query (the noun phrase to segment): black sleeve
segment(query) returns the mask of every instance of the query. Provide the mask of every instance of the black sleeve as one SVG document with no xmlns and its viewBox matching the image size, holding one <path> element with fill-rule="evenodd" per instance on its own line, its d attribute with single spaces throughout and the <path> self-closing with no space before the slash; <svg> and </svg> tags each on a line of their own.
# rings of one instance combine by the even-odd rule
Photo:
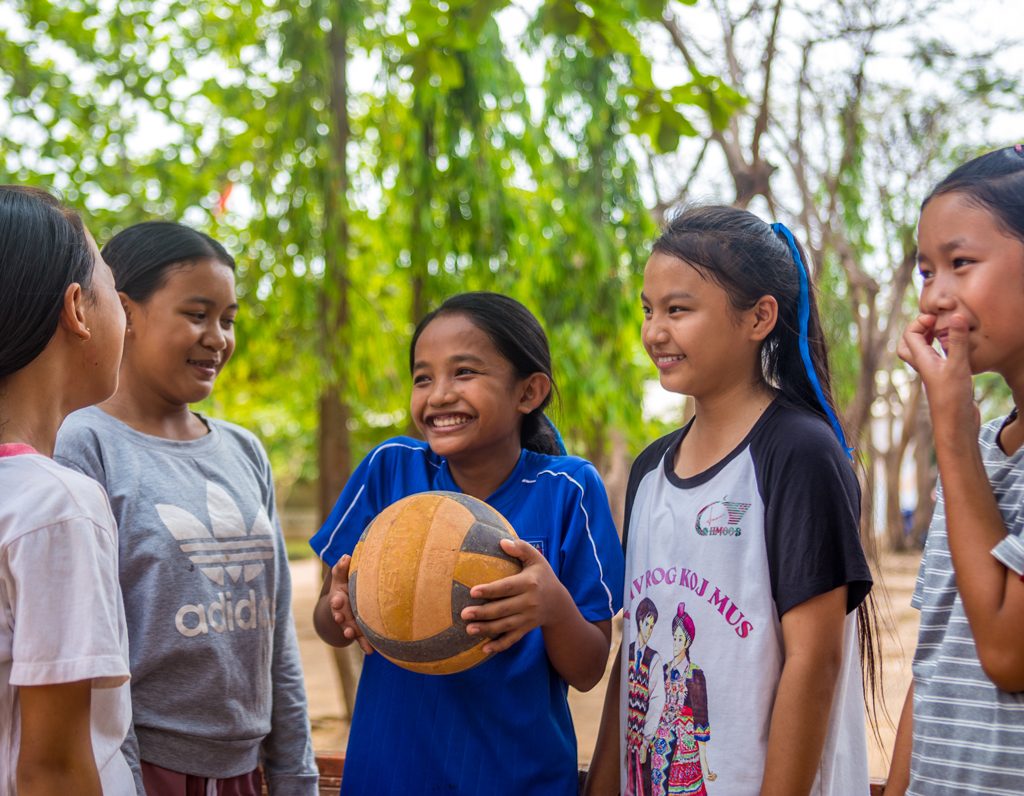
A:
<svg viewBox="0 0 1024 796">
<path fill-rule="evenodd" d="M 665 453 L 676 445 L 684 432 L 686 427 L 673 432 L 651 443 L 635 460 L 632 465 L 627 485 L 622 533 L 622 543 L 623 551 L 627 550 L 627 543 L 632 509 L 635 496 L 640 482 L 646 475 L 654 469 L 661 466 Z"/>
<path fill-rule="evenodd" d="M 872 581 L 860 540 L 860 487 L 853 467 L 827 424 L 810 413 L 785 409 L 752 444 L 759 488 L 765 507 L 765 536 L 772 591 L 779 617 L 792 608 L 814 597 L 844 585 L 848 586 L 847 612 L 853 611 L 871 590 Z"/>
</svg>

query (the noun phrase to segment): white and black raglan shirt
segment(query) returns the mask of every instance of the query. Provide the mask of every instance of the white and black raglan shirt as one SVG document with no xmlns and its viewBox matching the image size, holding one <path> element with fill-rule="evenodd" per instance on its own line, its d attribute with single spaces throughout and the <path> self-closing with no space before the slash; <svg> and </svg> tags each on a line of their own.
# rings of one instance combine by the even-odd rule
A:
<svg viewBox="0 0 1024 796">
<path fill-rule="evenodd" d="M 821 796 L 850 796 L 869 793 L 864 707 L 855 611 L 871 589 L 871 577 L 859 539 L 860 490 L 855 473 L 829 426 L 819 417 L 774 401 L 734 451 L 703 473 L 684 479 L 675 474 L 672 461 L 688 426 L 654 442 L 634 461 L 627 492 L 624 543 L 626 553 L 621 698 L 622 793 L 701 793 L 740 796 L 759 793 L 766 761 L 769 726 L 784 655 L 781 616 L 813 597 L 847 585 L 848 597 L 843 661 L 832 707 L 826 743 L 812 793 Z"/>
</svg>

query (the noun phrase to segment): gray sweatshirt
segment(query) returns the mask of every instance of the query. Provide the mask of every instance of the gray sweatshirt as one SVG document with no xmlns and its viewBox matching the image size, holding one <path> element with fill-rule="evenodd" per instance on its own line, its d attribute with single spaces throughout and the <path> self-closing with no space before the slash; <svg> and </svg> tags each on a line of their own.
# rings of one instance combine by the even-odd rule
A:
<svg viewBox="0 0 1024 796">
<path fill-rule="evenodd" d="M 316 795 L 318 779 L 310 734 L 302 673 L 291 610 L 291 584 L 283 538 L 277 518 L 270 466 L 260 442 L 252 434 L 234 424 L 203 418 L 211 433 L 195 441 L 174 441 L 143 434 L 94 407 L 71 414 L 60 429 L 54 458 L 96 479 L 107 490 L 119 529 L 120 579 L 128 628 L 134 734 L 126 741 L 125 752 L 142 792 L 138 758 L 177 772 L 220 779 L 245 773 L 262 763 L 273 796 Z"/>
</svg>

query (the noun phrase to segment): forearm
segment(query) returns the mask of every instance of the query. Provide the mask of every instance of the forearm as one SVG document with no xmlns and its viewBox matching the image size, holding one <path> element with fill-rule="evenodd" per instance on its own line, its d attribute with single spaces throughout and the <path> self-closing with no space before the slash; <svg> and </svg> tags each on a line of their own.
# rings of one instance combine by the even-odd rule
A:
<svg viewBox="0 0 1024 796">
<path fill-rule="evenodd" d="M 992 555 L 992 550 L 1007 537 L 1007 530 L 986 473 L 977 440 L 968 441 L 963 432 L 941 422 L 936 437 L 936 454 L 943 488 L 949 549 L 959 591 L 981 662 L 987 673 L 1000 688 L 1011 691 L 1024 689 L 1024 650 L 1019 631 L 1022 613 L 1019 576 Z"/>
<path fill-rule="evenodd" d="M 612 665 L 596 742 L 584 792 L 585 796 L 605 796 L 618 793 L 620 781 L 620 703 L 621 650 L 617 650 Z"/>
<path fill-rule="evenodd" d="M 78 762 L 67 760 L 58 761 L 54 760 L 26 762 L 19 761 L 17 772 L 17 793 L 23 796 L 66 796 L 70 794 L 85 796 L 103 796 L 101 783 L 94 761 L 90 756 L 89 760 L 82 760 Z"/>
<path fill-rule="evenodd" d="M 592 624 L 583 617 L 566 589 L 562 586 L 557 593 L 556 603 L 550 613 L 551 619 L 541 627 L 547 654 L 553 666 L 562 678 L 579 691 L 588 691 L 598 683 L 603 675 L 607 663 L 610 646 L 610 620 Z"/>
<path fill-rule="evenodd" d="M 91 706 L 91 681 L 85 680 L 71 683 L 45 686 L 22 687 L 19 692 L 20 702 L 21 735 L 16 770 L 17 793 L 23 796 L 66 796 L 70 794 L 89 796 L 102 796 L 102 788 L 92 748 L 90 728 Z"/>
<path fill-rule="evenodd" d="M 909 784 L 912 743 L 913 719 L 913 683 L 910 684 L 900 718 L 893 749 L 892 760 L 885 789 L 884 796 L 903 796 Z"/>
<path fill-rule="evenodd" d="M 803 796 L 810 792 L 819 765 L 827 730 L 832 702 L 841 662 L 839 656 L 802 656 L 790 655 L 784 664 L 771 717 L 765 767 L 760 794 L 764 796 Z"/>
</svg>

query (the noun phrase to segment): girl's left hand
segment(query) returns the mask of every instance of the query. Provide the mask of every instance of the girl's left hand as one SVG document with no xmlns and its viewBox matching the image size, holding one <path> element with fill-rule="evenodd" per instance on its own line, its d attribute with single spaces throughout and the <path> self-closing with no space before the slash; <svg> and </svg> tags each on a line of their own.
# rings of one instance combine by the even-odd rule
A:
<svg viewBox="0 0 1024 796">
<path fill-rule="evenodd" d="M 529 543 L 521 539 L 505 539 L 500 543 L 504 552 L 523 561 L 522 572 L 493 582 L 473 587 L 470 594 L 474 598 L 489 600 L 486 604 L 466 607 L 460 617 L 467 622 L 467 634 L 493 637 L 483 648 L 488 654 L 505 651 L 531 630 L 549 624 L 557 616 L 558 608 L 570 597 L 543 555 Z"/>
</svg>

